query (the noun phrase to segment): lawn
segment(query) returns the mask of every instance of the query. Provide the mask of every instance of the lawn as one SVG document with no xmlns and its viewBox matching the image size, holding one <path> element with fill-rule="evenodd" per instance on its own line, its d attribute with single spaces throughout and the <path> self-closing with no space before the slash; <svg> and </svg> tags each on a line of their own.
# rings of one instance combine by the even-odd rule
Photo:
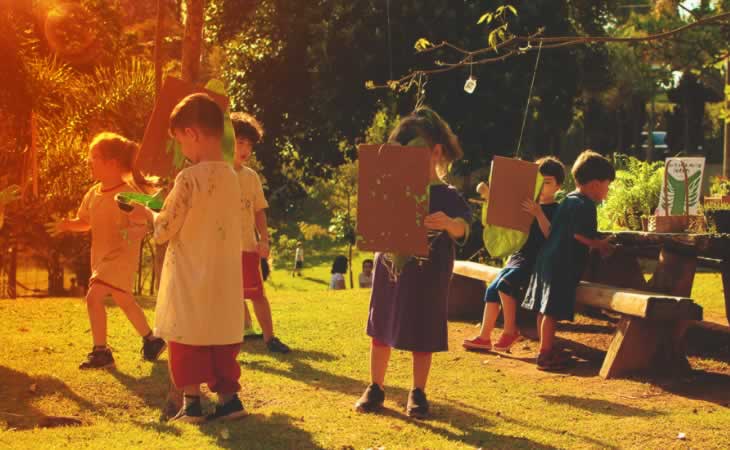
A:
<svg viewBox="0 0 730 450">
<path fill-rule="evenodd" d="M 477 331 L 474 323 L 450 322 L 450 352 L 435 355 L 428 391 L 434 417 L 426 421 L 411 420 L 403 414 L 411 373 L 409 354 L 395 351 L 386 382 L 387 412 L 378 416 L 353 413 L 352 405 L 368 381 L 368 340 L 364 333 L 369 294 L 367 290 L 326 291 L 329 268 L 323 265 L 305 270 L 302 278 L 293 278 L 284 270 L 276 270 L 268 287 L 279 337 L 295 349 L 290 355 L 271 356 L 260 341 L 247 341 L 239 358 L 242 369 L 242 399 L 252 415 L 238 422 L 197 426 L 165 423 L 160 416 L 167 388 L 166 353 L 160 363 L 150 363 L 140 360 L 140 342 L 118 308 L 110 308 L 110 341 L 118 364 L 114 371 L 81 372 L 76 368 L 90 347 L 90 334 L 83 301 L 71 298 L 0 300 L 0 312 L 8 324 L 0 333 L 0 448 L 91 448 L 118 449 L 138 448 L 353 449 L 378 448 L 726 448 L 730 447 L 730 351 L 727 342 L 710 342 L 713 351 L 693 351 L 692 364 L 698 370 L 687 379 L 641 378 L 604 381 L 596 375 L 611 332 L 610 325 L 583 317 L 563 329 L 562 335 L 579 343 L 579 364 L 568 374 L 546 374 L 534 369 L 535 342 L 524 342 L 510 355 L 467 353 L 460 348 L 459 341 Z M 81 421 L 81 427 L 35 428 L 44 415 L 73 416 Z M 719 288 L 714 278 L 701 275 L 696 282 L 712 300 Z M 155 301 L 144 297 L 140 301 L 151 318 Z M 686 434 L 686 440 L 677 439 L 679 433 Z"/>
</svg>

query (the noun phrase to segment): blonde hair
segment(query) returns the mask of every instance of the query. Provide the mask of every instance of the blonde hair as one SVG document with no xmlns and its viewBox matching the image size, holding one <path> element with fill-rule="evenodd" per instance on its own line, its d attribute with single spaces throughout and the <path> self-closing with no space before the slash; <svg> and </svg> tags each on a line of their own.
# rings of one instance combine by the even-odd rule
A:
<svg viewBox="0 0 730 450">
<path fill-rule="evenodd" d="M 154 192 L 158 181 L 157 177 L 147 177 L 140 173 L 134 166 L 138 151 L 138 147 L 136 143 L 120 135 L 110 132 L 103 132 L 96 135 L 92 141 L 89 147 L 92 150 L 96 149 L 102 159 L 116 161 L 122 169 L 122 179 L 128 184 L 140 191 L 148 194 Z"/>
</svg>

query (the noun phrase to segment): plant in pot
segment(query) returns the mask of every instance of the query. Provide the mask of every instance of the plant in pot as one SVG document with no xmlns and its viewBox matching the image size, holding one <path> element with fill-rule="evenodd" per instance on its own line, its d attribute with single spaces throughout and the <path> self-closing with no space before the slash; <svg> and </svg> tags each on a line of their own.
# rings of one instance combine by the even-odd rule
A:
<svg viewBox="0 0 730 450">
<path fill-rule="evenodd" d="M 710 192 L 710 196 L 704 198 L 705 206 L 719 203 L 730 203 L 730 178 L 721 176 L 711 177 Z"/>
<path fill-rule="evenodd" d="M 608 197 L 599 209 L 599 228 L 603 230 L 639 230 L 646 229 L 645 221 L 658 206 L 660 189 L 662 185 L 664 162 L 649 163 L 625 155 L 615 154 L 614 159 L 614 164 L 616 168 L 616 179 L 611 184 Z"/>
</svg>

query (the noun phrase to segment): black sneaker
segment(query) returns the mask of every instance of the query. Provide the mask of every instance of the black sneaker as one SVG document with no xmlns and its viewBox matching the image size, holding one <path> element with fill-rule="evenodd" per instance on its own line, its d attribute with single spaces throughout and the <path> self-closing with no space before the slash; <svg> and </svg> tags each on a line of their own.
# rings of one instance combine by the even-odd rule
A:
<svg viewBox="0 0 730 450">
<path fill-rule="evenodd" d="M 290 348 L 279 340 L 277 337 L 272 337 L 266 344 L 269 351 L 273 353 L 280 353 L 285 354 L 290 352 Z"/>
<path fill-rule="evenodd" d="M 211 421 L 214 420 L 221 420 L 225 421 L 239 419 L 248 415 L 242 403 L 236 394 L 233 398 L 224 404 L 216 405 L 215 412 L 207 416 L 207 420 Z"/>
<path fill-rule="evenodd" d="M 144 359 L 148 361 L 156 361 L 161 354 L 163 353 L 167 346 L 166 342 L 162 338 L 154 337 L 150 339 L 143 338 L 143 346 L 141 350 Z"/>
<path fill-rule="evenodd" d="M 368 386 L 362 396 L 357 401 L 354 406 L 355 411 L 367 413 L 376 412 L 380 411 L 383 406 L 385 395 L 384 390 L 377 384 L 373 383 Z"/>
<path fill-rule="evenodd" d="M 104 349 L 97 349 L 88 354 L 86 360 L 80 364 L 79 369 L 85 370 L 86 369 L 102 369 L 116 366 L 110 349 L 106 348 Z"/>
<path fill-rule="evenodd" d="M 429 408 L 429 404 L 427 400 L 425 392 L 419 388 L 412 389 L 409 394 L 406 411 L 408 416 L 419 419 L 423 419 L 428 416 Z"/>
<path fill-rule="evenodd" d="M 190 424 L 202 423 L 207 419 L 203 416 L 202 411 L 201 402 L 194 402 L 186 406 L 183 406 L 176 415 L 169 420 L 171 422 L 192 423 Z"/>
</svg>

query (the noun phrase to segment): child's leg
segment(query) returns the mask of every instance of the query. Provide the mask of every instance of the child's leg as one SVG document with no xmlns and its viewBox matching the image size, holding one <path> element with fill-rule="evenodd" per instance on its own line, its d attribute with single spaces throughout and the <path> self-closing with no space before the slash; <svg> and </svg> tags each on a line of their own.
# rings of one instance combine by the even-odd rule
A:
<svg viewBox="0 0 730 450">
<path fill-rule="evenodd" d="M 248 305 L 244 300 L 244 330 L 248 330 L 253 328 L 253 326 L 250 313 L 249 310 Z"/>
<path fill-rule="evenodd" d="M 426 385 L 430 370 L 432 359 L 432 353 L 428 352 L 413 352 L 413 387 L 418 389 L 425 390 Z"/>
<path fill-rule="evenodd" d="M 540 353 L 546 353 L 551 351 L 553 347 L 556 330 L 556 320 L 550 316 L 544 315 L 541 322 L 540 335 Z"/>
<path fill-rule="evenodd" d="M 498 317 L 500 311 L 500 307 L 499 303 L 487 302 L 485 305 L 483 313 L 483 318 L 479 337 L 483 340 L 490 340 L 492 332 L 495 327 L 496 321 Z"/>
<path fill-rule="evenodd" d="M 262 330 L 264 341 L 267 342 L 274 336 L 273 329 L 273 324 L 270 305 L 267 296 L 263 295 L 261 297 L 252 301 L 254 312 L 257 320 Z"/>
<path fill-rule="evenodd" d="M 391 348 L 387 345 L 378 341 L 373 338 L 371 344 L 370 367 L 371 365 L 371 383 L 379 385 L 381 388 L 384 384 L 384 380 L 388 365 L 391 352 Z"/>
<path fill-rule="evenodd" d="M 516 318 L 516 314 L 517 302 L 513 297 L 500 290 L 499 294 L 502 306 L 504 325 L 504 334 L 511 336 L 517 335 Z"/>
<path fill-rule="evenodd" d="M 107 341 L 107 317 L 104 303 L 104 299 L 110 294 L 110 289 L 100 284 L 92 283 L 86 295 L 86 301 L 87 311 L 89 316 L 90 324 L 94 347 L 106 347 Z"/>
<path fill-rule="evenodd" d="M 132 295 L 126 292 L 111 290 L 111 294 L 115 302 L 125 314 L 134 327 L 138 334 L 143 337 L 150 335 L 151 329 L 149 325 L 142 309 L 137 303 Z"/>
</svg>

